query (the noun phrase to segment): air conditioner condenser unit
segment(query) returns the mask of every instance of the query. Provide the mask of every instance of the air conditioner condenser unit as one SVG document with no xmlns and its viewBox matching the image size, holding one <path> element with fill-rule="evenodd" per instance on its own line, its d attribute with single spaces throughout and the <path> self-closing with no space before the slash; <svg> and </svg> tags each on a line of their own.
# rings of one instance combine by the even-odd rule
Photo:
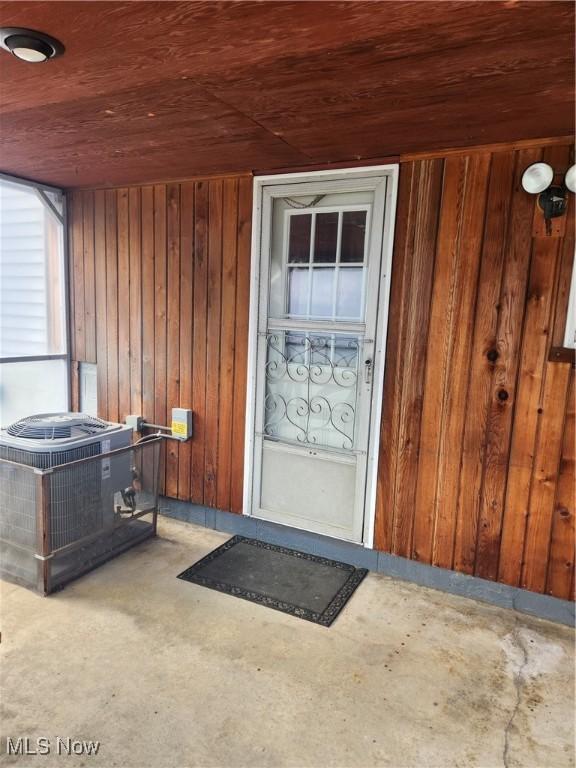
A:
<svg viewBox="0 0 576 768">
<path fill-rule="evenodd" d="M 95 417 L 77 413 L 36 414 L 20 420 L 0 431 L 0 491 L 0 538 L 2 545 L 2 572 L 19 563 L 18 550 L 36 551 L 38 547 L 37 536 L 36 475 L 20 465 L 46 470 L 130 446 L 132 442 L 132 429 L 124 425 L 107 422 Z M 66 470 L 50 473 L 48 531 L 50 550 L 54 551 L 109 528 L 114 525 L 115 495 L 132 486 L 131 451 L 115 456 L 72 464 Z"/>
</svg>

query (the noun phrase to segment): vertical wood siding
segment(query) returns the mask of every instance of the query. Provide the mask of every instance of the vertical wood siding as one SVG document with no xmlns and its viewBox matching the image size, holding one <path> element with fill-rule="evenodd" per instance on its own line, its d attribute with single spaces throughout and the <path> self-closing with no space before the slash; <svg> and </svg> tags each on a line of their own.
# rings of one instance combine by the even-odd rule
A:
<svg viewBox="0 0 576 768">
<path fill-rule="evenodd" d="M 240 177 L 108 190 L 70 192 L 69 214 L 74 250 L 71 262 L 74 315 L 72 340 L 73 374 L 79 361 L 97 362 L 99 414 L 113 421 L 122 420 L 130 413 L 140 413 L 152 423 L 166 424 L 173 406 L 193 408 L 195 437 L 189 444 L 167 443 L 164 488 L 168 496 L 237 512 L 241 512 L 249 285 L 251 198 L 251 178 Z"/>
<path fill-rule="evenodd" d="M 569 215 L 556 221 L 548 236 L 534 198 L 523 192 L 519 178 L 530 163 L 544 159 L 560 171 L 569 166 L 569 147 L 533 148 L 514 151 L 474 152 L 402 163 L 393 265 L 378 487 L 375 547 L 393 554 L 569 599 L 574 589 L 574 372 L 569 363 L 548 362 L 549 349 L 562 343 L 574 249 L 574 205 L 571 197 Z M 191 407 L 195 413 L 195 438 L 187 444 L 167 444 L 164 492 L 173 497 L 236 512 L 241 512 L 248 327 L 251 199 L 251 179 L 242 177 L 71 193 L 70 224 L 74 239 L 73 279 L 75 315 L 73 360 L 98 362 L 98 397 L 101 416 L 116 420 L 138 411 L 157 423 L 166 423 L 171 406 Z"/>
<path fill-rule="evenodd" d="M 525 167 L 541 159 L 563 172 L 570 164 L 569 147 L 452 155 L 446 158 L 405 163 L 401 168 L 383 412 L 376 527 L 376 547 L 394 554 L 563 598 L 573 595 L 574 560 L 574 371 L 569 363 L 548 362 L 550 346 L 561 345 L 574 246 L 574 202 L 571 196 L 569 216 L 553 221 L 552 235 L 548 235 L 534 197 L 522 191 L 520 180 Z"/>
</svg>

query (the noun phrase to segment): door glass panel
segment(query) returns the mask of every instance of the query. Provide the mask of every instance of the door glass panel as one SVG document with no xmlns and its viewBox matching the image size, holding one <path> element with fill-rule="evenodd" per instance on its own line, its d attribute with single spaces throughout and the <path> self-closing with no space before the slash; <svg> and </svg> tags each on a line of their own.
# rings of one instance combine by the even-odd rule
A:
<svg viewBox="0 0 576 768">
<path fill-rule="evenodd" d="M 337 211 L 336 212 L 320 213 L 316 214 L 314 245 L 314 262 L 333 263 L 336 261 L 337 250 L 338 228 L 339 215 Z"/>
<path fill-rule="evenodd" d="M 307 314 L 308 305 L 309 283 L 309 269 L 296 267 L 289 270 L 288 307 L 289 314 L 303 316 Z"/>
<path fill-rule="evenodd" d="M 312 272 L 312 289 L 310 315 L 314 317 L 331 317 L 333 313 L 333 302 L 334 268 L 325 267 L 315 268 Z"/>
<path fill-rule="evenodd" d="M 312 218 L 311 214 L 296 214 L 289 217 L 289 236 L 288 263 L 305 263 L 309 262 L 310 254 L 311 225 Z"/>
<path fill-rule="evenodd" d="M 266 386 L 264 409 L 264 434 L 268 437 L 303 445 L 350 450 L 355 447 L 356 406 L 360 337 L 348 334 L 324 333 L 295 333 L 288 331 L 276 331 L 267 333 Z"/>
<path fill-rule="evenodd" d="M 352 193 L 343 200 L 342 195 L 308 196 L 275 199 L 273 205 L 271 244 L 268 281 L 268 316 L 273 319 L 290 318 L 315 321 L 322 320 L 351 322 L 362 321 L 364 317 L 367 262 L 367 239 L 366 230 L 371 202 L 370 195 L 363 193 Z"/>
<path fill-rule="evenodd" d="M 365 235 L 366 229 L 366 210 L 360 210 L 358 211 L 347 211 L 343 212 L 341 253 L 340 260 L 343 263 L 353 263 L 362 262 L 364 258 Z"/>
<path fill-rule="evenodd" d="M 357 319 L 362 316 L 363 290 L 363 269 L 355 267 L 340 268 L 338 278 L 337 303 L 336 312 L 338 319 L 344 318 Z"/>
</svg>

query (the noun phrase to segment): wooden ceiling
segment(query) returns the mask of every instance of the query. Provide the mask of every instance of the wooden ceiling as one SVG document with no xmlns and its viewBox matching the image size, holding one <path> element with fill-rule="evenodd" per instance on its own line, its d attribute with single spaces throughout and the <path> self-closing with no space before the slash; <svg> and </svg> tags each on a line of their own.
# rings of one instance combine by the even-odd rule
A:
<svg viewBox="0 0 576 768">
<path fill-rule="evenodd" d="M 574 18 L 572 2 L 355 2 L 0 2 L 0 26 L 27 26 L 55 36 L 66 45 L 65 56 L 43 65 L 29 65 L 0 52 L 0 167 L 6 172 L 66 187 L 114 185 L 173 179 L 222 172 L 238 172 L 380 158 L 401 153 L 572 134 L 574 129 Z"/>
</svg>

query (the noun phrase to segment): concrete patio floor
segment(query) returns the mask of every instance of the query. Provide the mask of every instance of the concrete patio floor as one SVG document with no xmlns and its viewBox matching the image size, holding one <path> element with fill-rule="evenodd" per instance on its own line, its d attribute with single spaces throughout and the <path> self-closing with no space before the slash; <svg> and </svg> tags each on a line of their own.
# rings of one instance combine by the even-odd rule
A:
<svg viewBox="0 0 576 768">
<path fill-rule="evenodd" d="M 125 554 L 50 597 L 43 599 L 17 586 L 2 584 L 1 620 L 2 764 L 25 766 L 61 765 L 154 768 L 196 766 L 359 766 L 439 766 L 529 766 L 549 768 L 574 765 L 574 680 L 573 635 L 571 629 L 370 573 L 330 630 L 175 578 L 179 572 L 227 539 L 228 535 L 163 518 L 159 522 L 159 537 Z M 6 738 L 19 736 L 97 740 L 102 743 L 96 756 L 6 756 Z"/>
</svg>

